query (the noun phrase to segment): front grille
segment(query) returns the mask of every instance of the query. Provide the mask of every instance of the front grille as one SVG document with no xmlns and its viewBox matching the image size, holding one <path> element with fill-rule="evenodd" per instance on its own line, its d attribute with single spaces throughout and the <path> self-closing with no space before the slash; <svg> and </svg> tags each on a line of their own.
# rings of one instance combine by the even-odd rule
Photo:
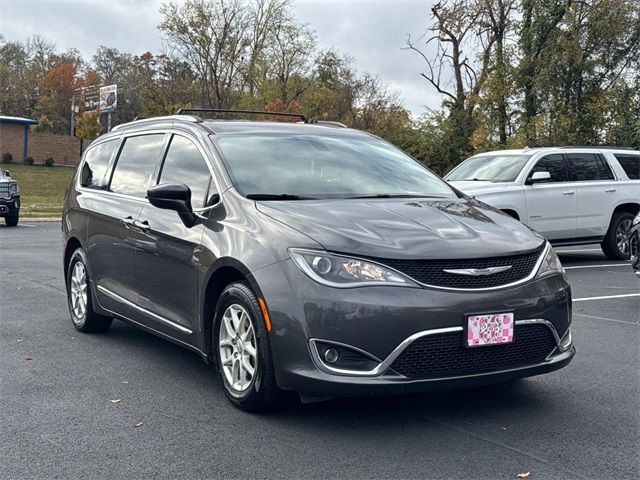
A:
<svg viewBox="0 0 640 480">
<path fill-rule="evenodd" d="M 531 274 L 542 252 L 542 248 L 535 251 L 522 254 L 478 259 L 428 260 L 371 259 L 397 270 L 423 284 L 451 288 L 474 289 L 497 287 L 523 280 Z M 480 269 L 492 267 L 497 267 L 511 265 L 510 269 L 506 271 L 483 276 L 475 276 L 447 273 L 445 269 Z"/>
<path fill-rule="evenodd" d="M 0 182 L 0 198 L 9 198 L 11 197 L 10 190 L 10 185 L 12 185 L 8 182 Z"/>
<path fill-rule="evenodd" d="M 400 374 L 412 378 L 433 378 L 477 374 L 532 365 L 543 362 L 556 346 L 555 337 L 547 326 L 541 324 L 515 325 L 514 343 L 470 348 L 464 346 L 464 336 L 462 331 L 424 337 L 415 341 L 401 353 L 391 365 L 391 369 Z"/>
</svg>

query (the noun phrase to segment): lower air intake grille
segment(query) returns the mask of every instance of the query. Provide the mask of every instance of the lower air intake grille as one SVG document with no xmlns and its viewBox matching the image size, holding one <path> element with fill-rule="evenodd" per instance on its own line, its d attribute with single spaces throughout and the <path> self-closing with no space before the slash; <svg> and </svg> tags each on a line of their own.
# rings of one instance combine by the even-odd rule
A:
<svg viewBox="0 0 640 480">
<path fill-rule="evenodd" d="M 468 375 L 533 365 L 544 361 L 556 346 L 555 338 L 547 326 L 541 324 L 515 325 L 515 342 L 510 344 L 468 348 L 463 345 L 463 332 L 456 332 L 424 337 L 415 341 L 392 363 L 391 368 L 396 372 L 409 378 L 431 378 Z"/>
</svg>

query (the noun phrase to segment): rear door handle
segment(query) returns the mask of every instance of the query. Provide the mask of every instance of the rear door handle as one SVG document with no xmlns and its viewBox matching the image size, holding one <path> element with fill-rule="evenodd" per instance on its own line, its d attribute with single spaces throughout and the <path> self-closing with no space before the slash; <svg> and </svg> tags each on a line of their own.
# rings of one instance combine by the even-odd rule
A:
<svg viewBox="0 0 640 480">
<path fill-rule="evenodd" d="M 150 228 L 148 221 L 139 221 L 135 220 L 137 221 L 133 221 L 133 226 L 144 232 L 148 231 Z"/>
<path fill-rule="evenodd" d="M 575 194 L 575 191 L 564 191 L 561 193 L 565 196 L 570 196 Z"/>
<path fill-rule="evenodd" d="M 608 188 L 610 189 L 605 189 L 605 192 L 610 193 L 612 193 L 616 192 L 617 189 L 615 188 Z"/>
</svg>

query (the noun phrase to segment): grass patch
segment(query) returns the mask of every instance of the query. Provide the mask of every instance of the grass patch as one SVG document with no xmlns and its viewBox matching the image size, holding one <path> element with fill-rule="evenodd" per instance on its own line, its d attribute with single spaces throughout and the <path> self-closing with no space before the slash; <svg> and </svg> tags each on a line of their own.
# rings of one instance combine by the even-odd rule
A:
<svg viewBox="0 0 640 480">
<path fill-rule="evenodd" d="M 75 168 L 65 167 L 55 167 L 33 166 L 14 164 L 0 166 L 10 171 L 11 177 L 19 183 L 21 199 L 21 206 L 20 215 L 24 217 L 59 217 L 62 212 L 62 207 L 65 193 L 75 173 Z"/>
</svg>

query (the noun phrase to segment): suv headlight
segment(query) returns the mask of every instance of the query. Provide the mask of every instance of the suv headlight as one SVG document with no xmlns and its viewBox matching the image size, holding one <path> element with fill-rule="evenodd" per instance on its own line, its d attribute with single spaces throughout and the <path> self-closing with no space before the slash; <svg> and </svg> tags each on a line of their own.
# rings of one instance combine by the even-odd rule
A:
<svg viewBox="0 0 640 480">
<path fill-rule="evenodd" d="M 551 245 L 547 242 L 545 249 L 544 258 L 538 271 L 537 277 L 540 277 L 556 273 L 560 273 L 567 279 L 565 271 L 555 251 Z"/>
<path fill-rule="evenodd" d="M 380 285 L 385 286 L 419 287 L 415 282 L 401 274 L 389 268 L 376 263 L 360 259 L 331 254 L 325 251 L 315 250 L 308 250 L 292 248 L 288 250 L 291 257 L 299 268 L 311 278 L 317 282 L 330 287 L 345 288 Z"/>
<path fill-rule="evenodd" d="M 11 195 L 15 195 L 19 193 L 19 187 L 17 183 L 11 183 L 9 187 L 9 192 Z"/>
</svg>

